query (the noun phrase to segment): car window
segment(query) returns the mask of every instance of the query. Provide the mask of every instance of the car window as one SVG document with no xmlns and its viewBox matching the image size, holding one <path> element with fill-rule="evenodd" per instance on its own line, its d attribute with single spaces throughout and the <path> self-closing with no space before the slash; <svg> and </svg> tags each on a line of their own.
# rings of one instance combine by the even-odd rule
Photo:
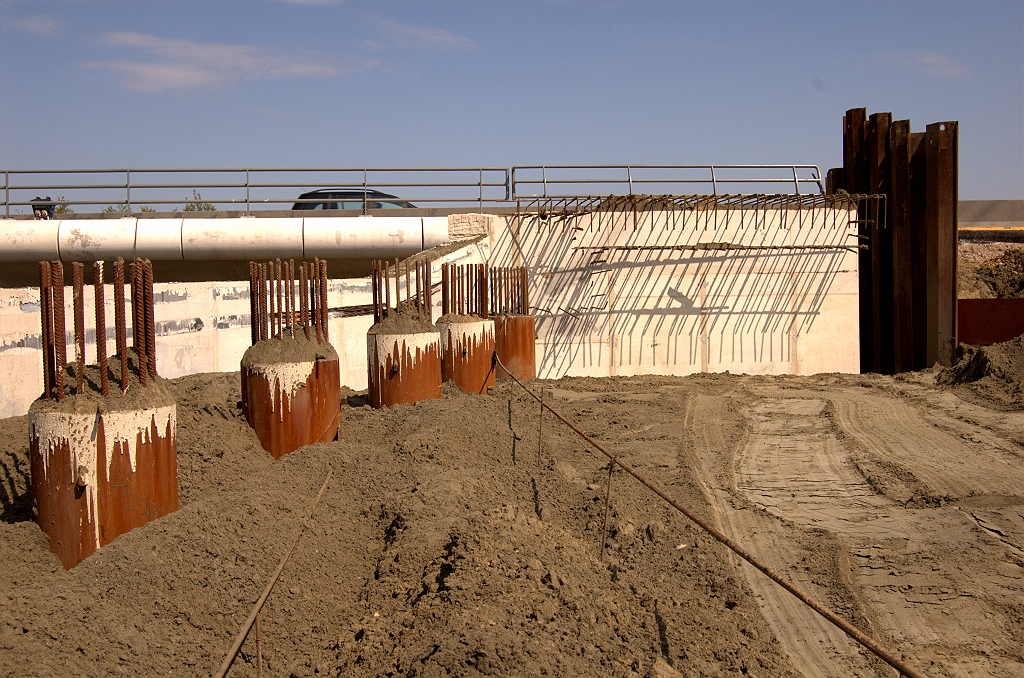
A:
<svg viewBox="0 0 1024 678">
<path fill-rule="evenodd" d="M 362 210 L 363 205 L 362 201 L 345 201 L 343 202 L 339 202 L 337 209 L 352 210 Z"/>
<path fill-rule="evenodd" d="M 404 208 L 405 206 L 404 204 L 393 202 L 382 202 L 378 203 L 378 208 Z"/>
</svg>

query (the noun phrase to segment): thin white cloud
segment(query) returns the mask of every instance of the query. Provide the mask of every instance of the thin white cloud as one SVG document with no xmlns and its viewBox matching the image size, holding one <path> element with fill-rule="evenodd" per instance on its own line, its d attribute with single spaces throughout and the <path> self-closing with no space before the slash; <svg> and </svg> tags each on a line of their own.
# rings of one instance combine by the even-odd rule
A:
<svg viewBox="0 0 1024 678">
<path fill-rule="evenodd" d="M 148 55 L 148 60 L 115 60 L 90 62 L 82 64 L 87 68 L 113 73 L 124 87 L 132 90 L 152 92 L 221 86 L 241 80 L 253 81 L 303 77 L 309 78 L 338 76 L 371 69 L 380 64 L 378 60 L 366 58 L 352 58 L 341 60 L 316 52 L 284 52 L 266 47 L 232 44 L 200 43 L 184 39 L 170 39 L 132 32 L 111 32 L 101 36 L 106 45 L 138 51 Z"/>
<path fill-rule="evenodd" d="M 386 19 L 380 22 L 380 29 L 384 36 L 398 47 L 405 49 L 434 49 L 438 50 L 465 49 L 470 49 L 476 46 L 475 42 L 463 36 L 441 29 L 408 25 L 391 19 Z"/>
<path fill-rule="evenodd" d="M 58 34 L 62 25 L 60 21 L 44 15 L 32 15 L 30 16 L 6 18 L 5 21 L 15 28 L 23 32 L 35 35 L 46 36 L 53 36 Z"/>
<path fill-rule="evenodd" d="M 888 54 L 888 62 L 908 69 L 935 75 L 949 77 L 958 77 L 967 73 L 967 68 L 963 63 L 953 58 L 941 54 L 926 52 L 904 52 Z"/>
</svg>

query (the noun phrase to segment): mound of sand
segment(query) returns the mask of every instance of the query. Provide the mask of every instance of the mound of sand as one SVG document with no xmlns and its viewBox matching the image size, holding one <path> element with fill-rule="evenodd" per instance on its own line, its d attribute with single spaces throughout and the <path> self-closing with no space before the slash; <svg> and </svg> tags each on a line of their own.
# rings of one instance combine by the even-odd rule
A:
<svg viewBox="0 0 1024 678">
<path fill-rule="evenodd" d="M 958 291 L 960 298 L 1016 298 L 1024 296 L 1024 249 L 1019 244 L 1001 243 L 975 243 L 960 241 L 958 248 Z"/>
<path fill-rule="evenodd" d="M 938 384 L 956 388 L 960 396 L 1000 409 L 1024 409 L 1024 335 L 1003 343 L 978 347 L 967 345 L 959 346 L 956 364 L 941 371 L 936 379 Z"/>
<path fill-rule="evenodd" d="M 0 457 L 8 471 L 0 544 L 0 675 L 208 675 L 217 667 L 307 513 L 329 466 L 334 477 L 262 614 L 263 654 L 270 675 L 415 676 L 541 675 L 644 676 L 660 658 L 691 675 L 794 676 L 758 605 L 717 543 L 688 525 L 635 483 L 615 475 L 606 559 L 599 552 L 607 471 L 604 463 L 565 428 L 545 423 L 545 444 L 538 466 L 536 405 L 519 395 L 468 396 L 447 388 L 443 399 L 375 411 L 354 395 L 345 409 L 341 441 L 302 448 L 274 463 L 247 426 L 238 406 L 238 374 L 195 375 L 167 382 L 178 399 L 178 438 L 181 509 L 120 537 L 66 573 L 29 515 L 26 418 L 0 420 Z M 646 468 L 680 500 L 706 516 L 711 512 L 693 469 L 673 464 Z M 596 435 L 614 424 L 593 400 L 579 405 L 564 401 L 565 410 Z M 251 633 L 231 675 L 255 675 L 255 637 Z"/>
<path fill-rule="evenodd" d="M 998 257 L 979 266 L 977 272 L 978 278 L 990 286 L 997 298 L 1019 298 L 1024 296 L 1024 247 L 1010 250 Z"/>
</svg>

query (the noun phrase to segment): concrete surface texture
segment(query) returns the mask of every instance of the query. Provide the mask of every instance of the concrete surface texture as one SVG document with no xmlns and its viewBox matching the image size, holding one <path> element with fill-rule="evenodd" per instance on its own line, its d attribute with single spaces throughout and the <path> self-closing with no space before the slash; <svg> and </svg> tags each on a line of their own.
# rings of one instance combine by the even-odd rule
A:
<svg viewBox="0 0 1024 678">
<path fill-rule="evenodd" d="M 527 265 L 530 273 L 530 303 L 537 320 L 538 377 L 674 374 L 729 371 L 756 374 L 803 374 L 858 371 L 858 278 L 855 219 L 847 209 L 794 207 L 787 209 L 769 208 L 681 210 L 599 211 L 569 216 L 532 214 L 490 220 L 491 262 L 500 265 Z"/>
</svg>

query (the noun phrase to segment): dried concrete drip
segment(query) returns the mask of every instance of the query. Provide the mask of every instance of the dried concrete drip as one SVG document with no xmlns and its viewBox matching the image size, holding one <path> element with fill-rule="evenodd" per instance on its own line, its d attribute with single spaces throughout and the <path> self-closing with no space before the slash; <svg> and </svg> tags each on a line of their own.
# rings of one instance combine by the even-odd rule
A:
<svg viewBox="0 0 1024 678">
<path fill-rule="evenodd" d="M 448 349 L 449 335 L 453 338 L 456 347 L 460 347 L 465 343 L 479 344 L 488 336 L 493 342 L 494 330 L 494 321 L 490 319 L 467 322 L 439 322 L 438 326 L 440 330 L 442 350 L 445 353 Z"/>
<path fill-rule="evenodd" d="M 277 363 L 266 365 L 246 365 L 246 369 L 252 374 L 261 374 L 267 379 L 271 393 L 271 412 L 275 411 L 275 400 L 273 396 L 275 390 L 279 391 L 282 404 L 280 415 L 282 420 L 286 409 L 290 412 L 292 398 L 299 389 L 305 386 L 315 367 L 315 360 L 306 362 L 299 362 Z"/>
<path fill-rule="evenodd" d="M 136 451 L 132 449 L 141 434 L 144 444 L 152 442 L 151 427 L 155 426 L 158 433 L 166 430 L 169 423 L 172 440 L 176 434 L 176 404 L 152 408 L 112 411 L 98 409 L 90 413 L 59 411 L 30 411 L 28 417 L 30 437 L 37 438 L 44 474 L 49 474 L 48 461 L 54 450 L 66 445 L 73 457 L 71 477 L 57 480 L 73 484 L 83 482 L 88 497 L 90 522 L 94 525 L 95 544 L 99 548 L 99 526 L 95 516 L 98 481 L 98 458 L 96 441 L 101 416 L 103 423 L 107 478 L 109 478 L 116 445 L 120 443 L 129 456 L 132 472 L 136 472 Z"/>
<path fill-rule="evenodd" d="M 388 356 L 393 356 L 395 347 L 401 344 L 400 357 L 408 353 L 411 359 L 411 365 L 415 365 L 419 357 L 426 354 L 427 350 L 432 347 L 436 348 L 440 338 L 437 332 L 427 332 L 412 334 L 383 334 L 367 333 L 368 349 L 373 363 L 380 368 L 386 368 L 386 360 Z M 399 370 L 404 361 L 400 359 L 397 363 Z"/>
</svg>

